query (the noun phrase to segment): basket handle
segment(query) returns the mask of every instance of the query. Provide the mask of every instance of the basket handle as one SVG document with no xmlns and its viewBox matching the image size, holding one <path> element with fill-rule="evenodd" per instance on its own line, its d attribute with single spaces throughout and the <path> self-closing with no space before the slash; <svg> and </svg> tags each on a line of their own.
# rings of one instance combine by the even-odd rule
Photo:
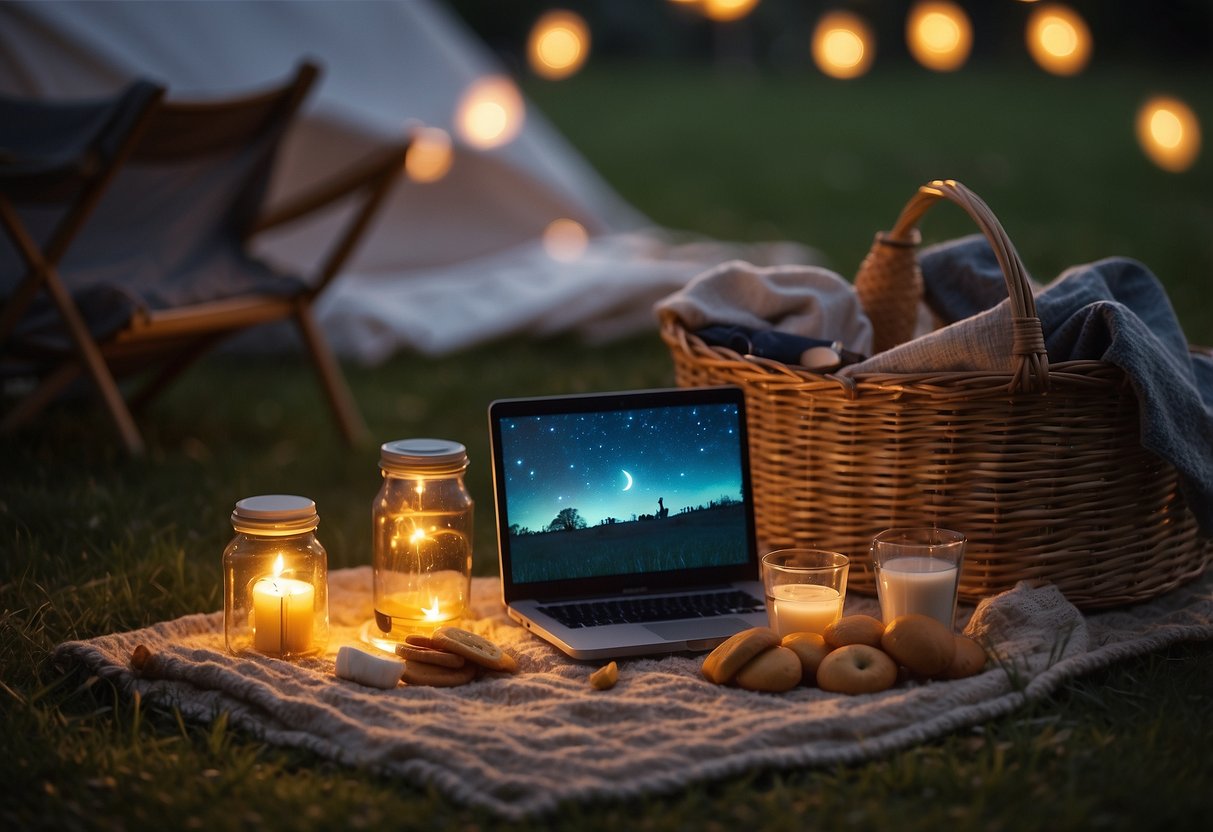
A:
<svg viewBox="0 0 1213 832">
<path fill-rule="evenodd" d="M 1005 231 L 992 211 L 976 194 L 955 180 L 933 180 L 919 188 L 903 209 L 891 231 L 878 234 L 855 279 L 856 290 L 876 332 L 874 350 L 887 349 L 911 337 L 917 314 L 917 302 L 921 295 L 921 276 L 913 253 L 921 238 L 916 225 L 929 208 L 940 199 L 948 199 L 963 208 L 976 223 L 991 245 L 1004 276 L 1011 306 L 1013 373 L 1008 392 L 1043 391 L 1049 389 L 1048 362 L 1041 322 L 1037 315 L 1030 283 L 1022 262 Z"/>
</svg>

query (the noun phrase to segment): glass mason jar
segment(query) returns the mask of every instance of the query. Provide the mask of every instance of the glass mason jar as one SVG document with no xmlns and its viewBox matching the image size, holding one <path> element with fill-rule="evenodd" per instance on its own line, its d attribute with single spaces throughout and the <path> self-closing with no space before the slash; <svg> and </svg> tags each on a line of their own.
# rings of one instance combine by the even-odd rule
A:
<svg viewBox="0 0 1213 832">
<path fill-rule="evenodd" d="M 224 623 L 227 649 L 234 653 L 253 652 L 288 659 L 321 654 L 328 643 L 329 625 L 327 590 L 327 553 L 314 534 L 320 520 L 313 500 L 291 495 L 263 495 L 239 500 L 230 518 L 236 534 L 224 551 Z"/>
<path fill-rule="evenodd" d="M 410 633 L 427 633 L 443 623 L 461 618 L 468 608 L 471 587 L 473 502 L 462 479 L 468 464 L 465 446 L 454 441 L 420 438 L 383 443 L 380 461 L 383 482 L 372 507 L 374 611 L 379 637 L 372 641 L 398 643 Z"/>
</svg>

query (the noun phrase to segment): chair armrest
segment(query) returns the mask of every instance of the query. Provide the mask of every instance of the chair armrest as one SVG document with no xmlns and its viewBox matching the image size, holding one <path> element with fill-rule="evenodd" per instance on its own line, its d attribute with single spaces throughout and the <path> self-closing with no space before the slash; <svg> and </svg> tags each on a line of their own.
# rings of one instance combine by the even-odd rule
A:
<svg viewBox="0 0 1213 832">
<path fill-rule="evenodd" d="M 315 297 L 331 282 L 352 252 L 389 190 L 403 174 L 404 162 L 411 141 L 387 148 L 348 169 L 342 174 L 309 189 L 263 215 L 253 223 L 246 236 L 250 236 L 301 218 L 336 201 L 362 190 L 362 203 L 330 247 L 317 272 L 309 282 L 308 296 Z"/>
<path fill-rule="evenodd" d="M 385 148 L 354 165 L 263 212 L 252 224 L 246 234 L 250 236 L 295 221 L 348 196 L 362 189 L 374 190 L 385 184 L 390 184 L 392 179 L 403 171 L 404 160 L 411 142 Z"/>
</svg>

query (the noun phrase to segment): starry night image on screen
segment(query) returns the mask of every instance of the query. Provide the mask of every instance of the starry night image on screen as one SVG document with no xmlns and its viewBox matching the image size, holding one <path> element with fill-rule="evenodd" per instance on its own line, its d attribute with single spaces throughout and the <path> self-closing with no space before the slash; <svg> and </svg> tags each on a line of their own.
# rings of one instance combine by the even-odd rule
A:
<svg viewBox="0 0 1213 832">
<path fill-rule="evenodd" d="M 737 406 L 731 403 L 511 418 L 501 422 L 507 517 L 513 580 L 517 583 L 727 565 L 745 562 L 748 555 Z"/>
</svg>

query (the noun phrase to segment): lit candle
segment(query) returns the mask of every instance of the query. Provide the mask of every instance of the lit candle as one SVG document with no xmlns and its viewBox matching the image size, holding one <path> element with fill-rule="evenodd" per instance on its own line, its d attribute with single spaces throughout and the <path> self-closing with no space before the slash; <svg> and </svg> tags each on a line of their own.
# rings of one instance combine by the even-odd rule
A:
<svg viewBox="0 0 1213 832">
<path fill-rule="evenodd" d="M 795 632 L 805 632 L 822 633 L 827 626 L 842 615 L 843 596 L 834 588 L 815 584 L 797 583 L 779 584 L 772 589 L 771 606 L 772 626 L 780 636 Z"/>
<path fill-rule="evenodd" d="M 272 576 L 257 581 L 253 588 L 253 600 L 254 648 L 259 652 L 275 655 L 303 653 L 311 649 L 314 607 L 314 587 L 305 581 L 280 577 L 285 565 L 281 553 L 275 562 Z"/>
</svg>

